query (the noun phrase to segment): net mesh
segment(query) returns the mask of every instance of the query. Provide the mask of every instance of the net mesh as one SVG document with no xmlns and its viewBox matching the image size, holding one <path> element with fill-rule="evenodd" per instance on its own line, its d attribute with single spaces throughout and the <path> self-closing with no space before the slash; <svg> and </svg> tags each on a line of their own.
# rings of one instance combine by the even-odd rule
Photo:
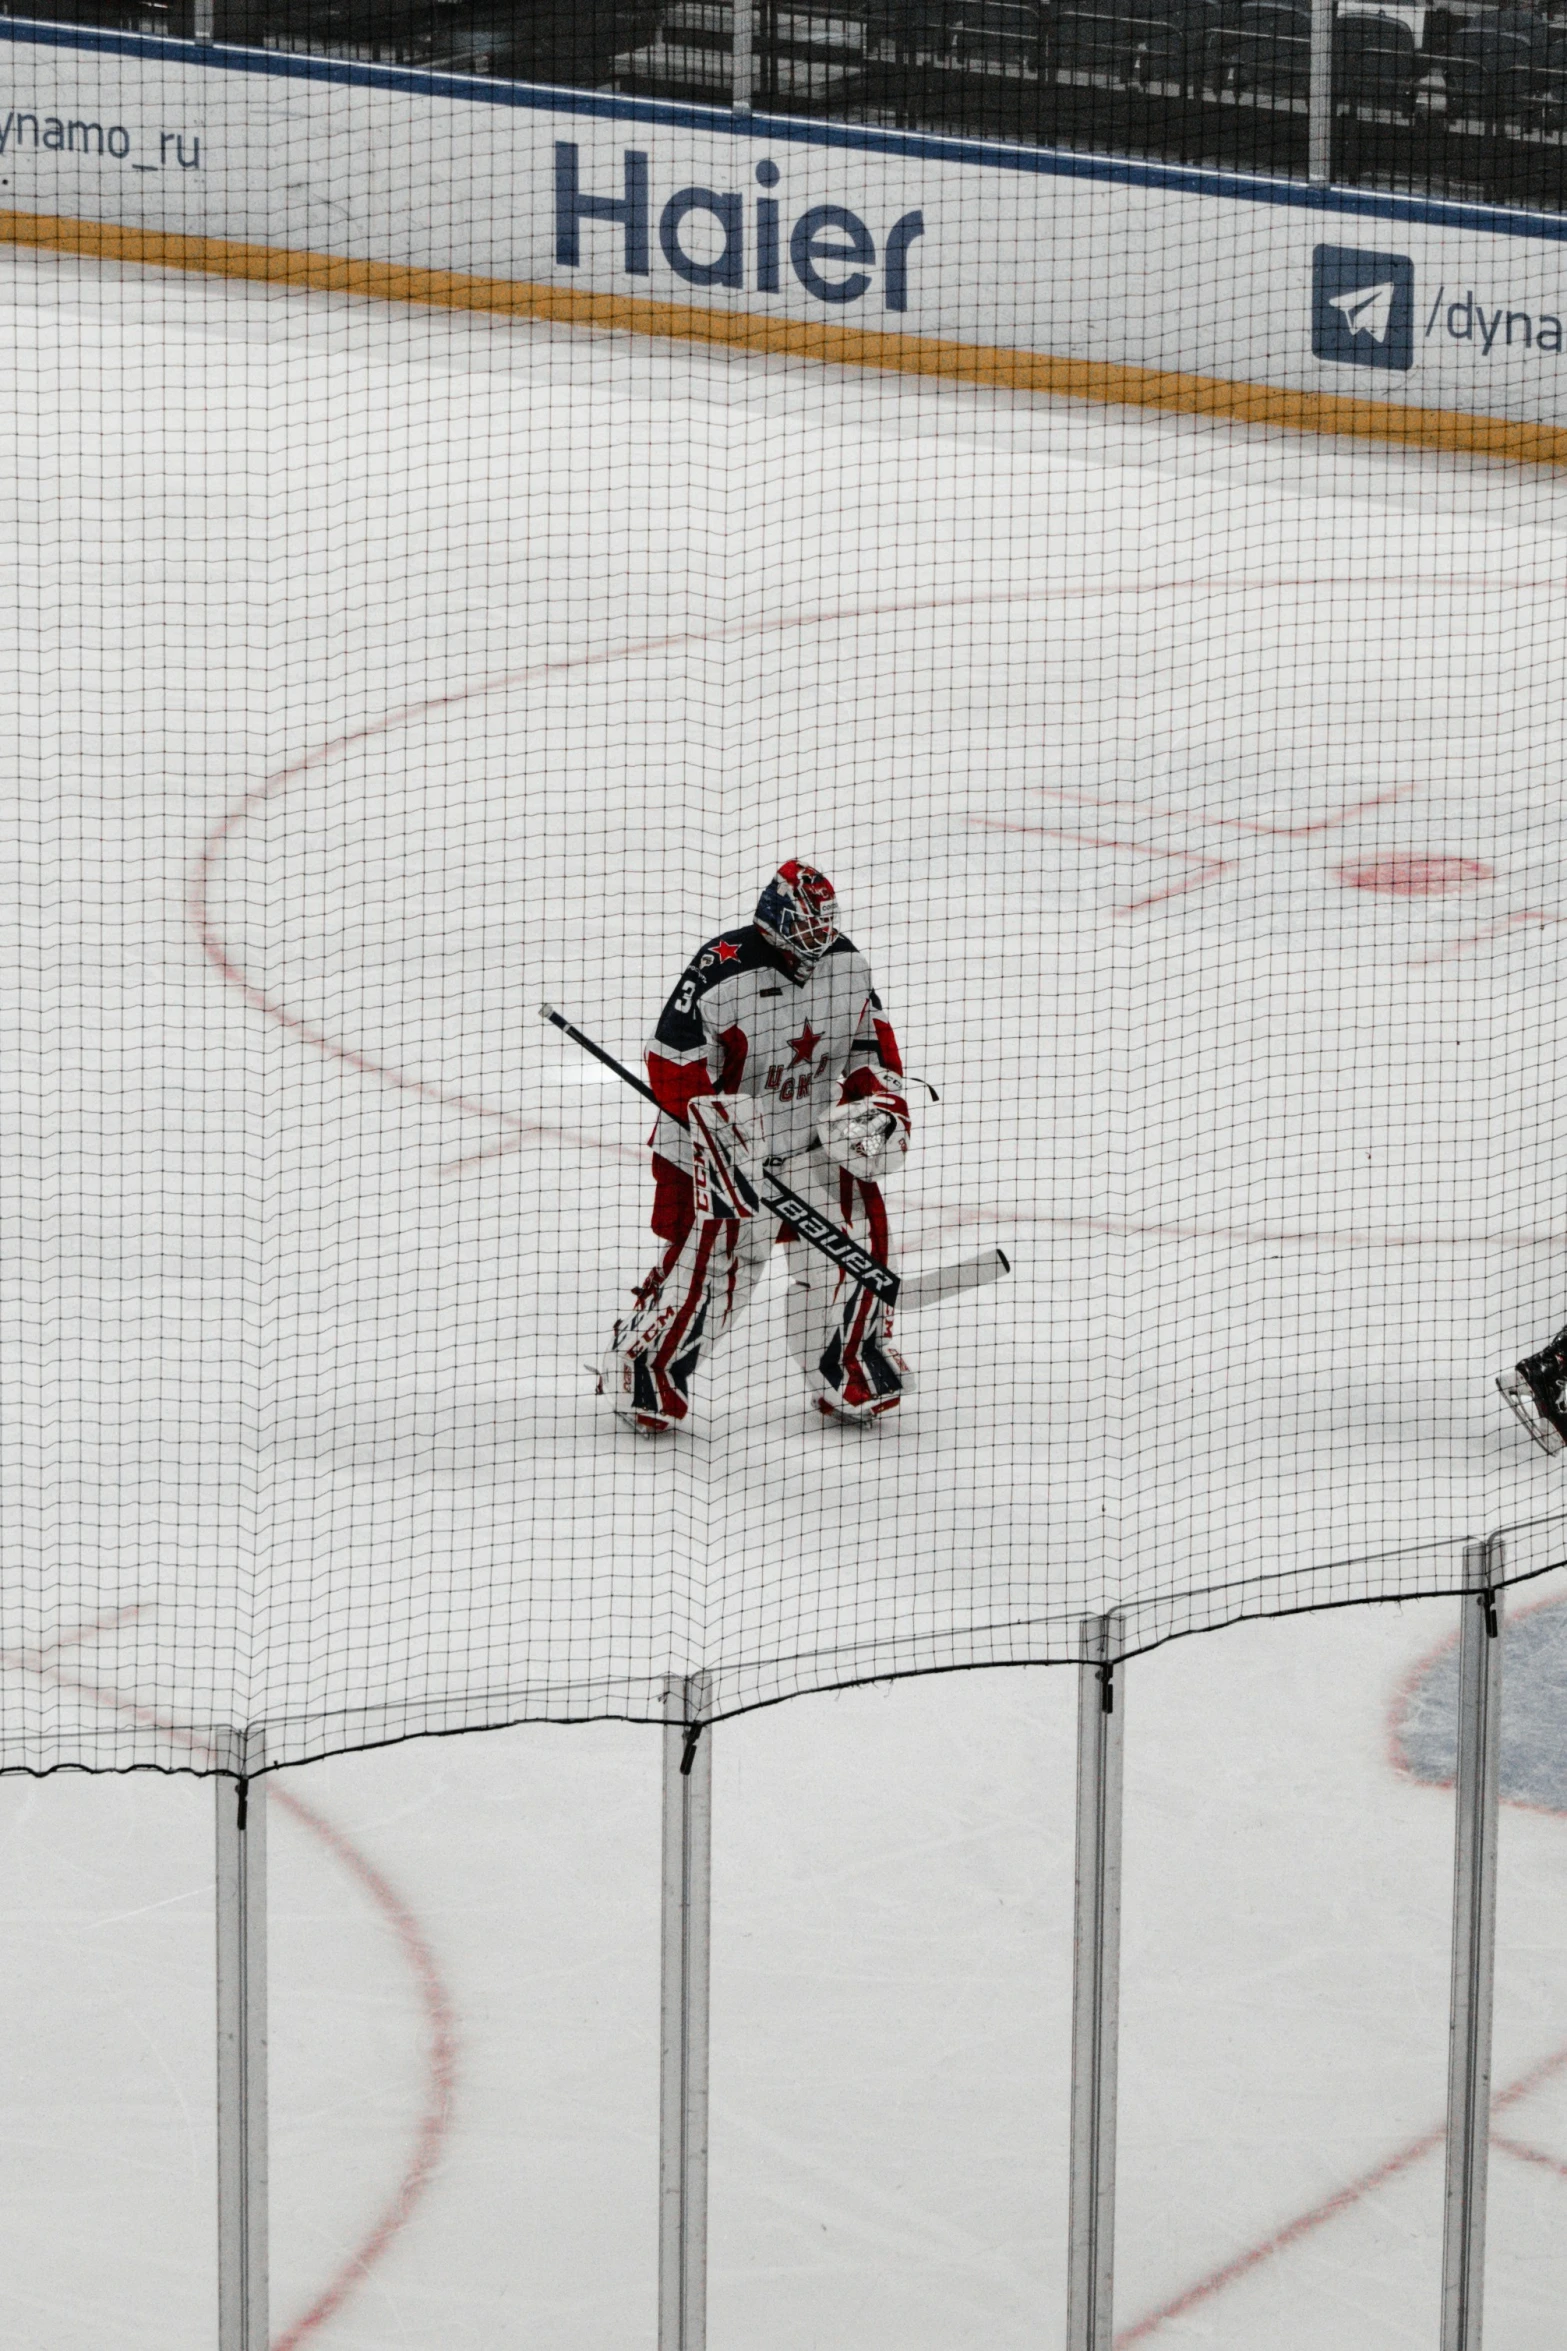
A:
<svg viewBox="0 0 1567 2351">
<path fill-rule="evenodd" d="M 1082 407 L 950 383 L 10 249 L 6 254 L 7 920 L 0 1768 L 258 1770 L 355 1746 L 537 1718 L 662 1717 L 671 1681 L 699 1674 L 714 1715 L 871 1677 L 1079 1657 L 1083 1618 L 1115 1612 L 1122 1652 L 1251 1616 L 1460 1589 L 1467 1539 L 1504 1526 L 1508 1576 L 1567 1557 L 1550 1466 L 1505 1415 L 1490 1382 L 1567 1312 L 1553 1135 L 1560 924 L 1561 495 L 1550 475 Z M 873 988 L 911 1081 L 912 1151 L 885 1187 L 891 1263 L 908 1278 L 1003 1249 L 1005 1276 L 894 1318 L 913 1384 L 870 1426 L 822 1417 L 823 1349 L 860 1292 L 811 1290 L 806 1245 L 715 1234 L 702 1284 L 650 1221 L 649 1110 L 537 1011 L 546 999 L 634 1070 L 698 951 L 723 939 L 751 990 L 665 1059 L 795 1119 L 835 1103 Z M 836 1046 L 812 993 L 745 944 L 758 890 L 793 855 L 830 875 L 865 984 Z M 617 1423 L 596 1371 L 648 1283 L 706 1349 L 656 1441 Z M 808 1152 L 781 1172 L 877 1255 L 876 1213 Z M 825 1317 L 803 1359 L 790 1344 L 799 1289 Z"/>
</svg>

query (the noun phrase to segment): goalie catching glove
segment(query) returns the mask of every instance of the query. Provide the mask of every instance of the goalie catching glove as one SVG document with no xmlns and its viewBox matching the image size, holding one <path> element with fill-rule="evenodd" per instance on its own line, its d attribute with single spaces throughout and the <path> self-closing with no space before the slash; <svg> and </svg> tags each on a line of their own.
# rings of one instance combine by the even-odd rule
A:
<svg viewBox="0 0 1567 2351">
<path fill-rule="evenodd" d="M 898 1168 L 909 1147 L 910 1121 L 908 1106 L 887 1072 L 864 1073 L 874 1078 L 870 1089 L 838 1104 L 821 1122 L 819 1138 L 826 1155 L 834 1164 L 862 1182 L 879 1183 Z"/>
</svg>

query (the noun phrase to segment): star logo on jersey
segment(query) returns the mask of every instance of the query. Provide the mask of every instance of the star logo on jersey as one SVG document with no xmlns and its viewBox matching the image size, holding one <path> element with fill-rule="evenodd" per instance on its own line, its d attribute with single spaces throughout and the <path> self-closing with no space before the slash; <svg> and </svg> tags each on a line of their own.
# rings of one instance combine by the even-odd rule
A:
<svg viewBox="0 0 1567 2351">
<path fill-rule="evenodd" d="M 821 1039 L 821 1035 L 813 1030 L 808 1021 L 800 1035 L 788 1041 L 793 1058 L 791 1067 L 810 1062 Z"/>
<path fill-rule="evenodd" d="M 738 959 L 740 951 L 739 947 L 730 941 L 722 939 L 716 942 L 716 954 L 720 963 L 726 963 Z"/>
</svg>

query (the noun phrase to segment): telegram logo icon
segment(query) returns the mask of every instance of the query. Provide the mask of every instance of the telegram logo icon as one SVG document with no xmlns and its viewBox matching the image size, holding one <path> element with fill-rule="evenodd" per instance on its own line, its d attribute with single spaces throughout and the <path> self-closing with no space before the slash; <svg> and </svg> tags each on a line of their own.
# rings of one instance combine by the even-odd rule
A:
<svg viewBox="0 0 1567 2351">
<path fill-rule="evenodd" d="M 1315 248 L 1313 262 L 1312 351 L 1318 359 L 1340 364 L 1406 370 L 1412 367 L 1414 352 L 1414 266 L 1407 256 L 1322 245 Z"/>
</svg>

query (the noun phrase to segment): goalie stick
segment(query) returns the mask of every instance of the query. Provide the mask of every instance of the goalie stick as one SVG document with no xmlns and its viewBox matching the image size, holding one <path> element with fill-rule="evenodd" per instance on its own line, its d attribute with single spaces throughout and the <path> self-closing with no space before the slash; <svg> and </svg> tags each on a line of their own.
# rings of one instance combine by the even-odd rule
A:
<svg viewBox="0 0 1567 2351">
<path fill-rule="evenodd" d="M 904 1277 L 899 1301 L 902 1312 L 918 1311 L 969 1289 L 988 1285 L 1011 1271 L 1010 1261 L 1000 1248 L 992 1247 L 966 1259 L 933 1269 L 923 1274 Z"/>
<path fill-rule="evenodd" d="M 764 1204 L 820 1254 L 890 1307 L 901 1301 L 906 1309 L 919 1309 L 949 1295 L 993 1281 L 1011 1270 L 1006 1256 L 998 1249 L 906 1281 L 874 1260 L 856 1241 L 789 1188 L 769 1165 L 764 1174 Z M 570 1038 L 656 1108 L 661 1108 L 651 1087 L 548 1003 L 540 1006 L 540 1018 Z"/>
</svg>

